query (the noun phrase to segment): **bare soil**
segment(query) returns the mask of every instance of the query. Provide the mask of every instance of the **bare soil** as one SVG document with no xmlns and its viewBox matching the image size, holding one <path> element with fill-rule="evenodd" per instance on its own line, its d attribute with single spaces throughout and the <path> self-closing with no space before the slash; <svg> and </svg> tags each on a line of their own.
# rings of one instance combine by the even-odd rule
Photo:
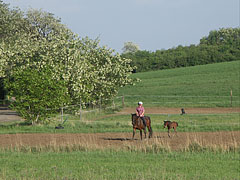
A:
<svg viewBox="0 0 240 180">
<path fill-rule="evenodd" d="M 151 146 L 155 144 L 175 150 L 182 149 L 187 147 L 194 142 L 202 146 L 221 147 L 225 148 L 228 147 L 239 147 L 240 143 L 240 131 L 235 131 L 229 132 L 190 132 L 180 133 L 180 132 L 176 135 L 172 132 L 170 139 L 167 133 L 154 133 L 153 138 L 149 139 L 148 138 L 141 140 L 139 133 L 136 133 L 135 137 L 132 141 L 132 133 L 103 133 L 85 134 L 81 133 L 77 134 L 0 134 L 0 147 L 14 147 L 21 146 L 40 147 L 51 146 L 55 147 L 62 146 L 70 146 L 77 145 L 88 148 L 100 149 L 109 148 L 115 148 L 122 149 L 132 147 L 142 147 Z"/>
<path fill-rule="evenodd" d="M 216 114 L 235 113 L 240 113 L 240 108 L 185 108 L 185 112 L 188 114 Z M 6 107 L 1 107 L 0 105 L 0 123 L 3 122 L 7 122 L 23 120 L 16 112 L 11 110 Z M 181 114 L 181 109 L 179 108 L 164 108 L 156 107 L 152 107 L 150 108 L 145 108 L 146 115 L 147 114 Z M 128 114 L 135 113 L 135 108 L 124 108 L 124 109 L 114 115 L 124 114 Z"/>
<path fill-rule="evenodd" d="M 15 111 L 13 111 L 6 107 L 2 106 L 0 106 L 0 122 L 8 122 L 19 121 L 23 119 L 19 116 L 18 115 Z"/>
<path fill-rule="evenodd" d="M 240 109 L 239 107 L 237 108 L 184 108 L 185 112 L 185 113 L 190 114 L 217 114 L 234 113 L 240 113 Z M 169 108 L 153 107 L 147 108 L 146 106 L 145 111 L 145 113 L 148 114 L 181 114 L 181 108 Z M 136 111 L 135 108 L 125 108 L 120 112 L 118 113 L 123 114 L 128 114 L 133 113 Z"/>
</svg>

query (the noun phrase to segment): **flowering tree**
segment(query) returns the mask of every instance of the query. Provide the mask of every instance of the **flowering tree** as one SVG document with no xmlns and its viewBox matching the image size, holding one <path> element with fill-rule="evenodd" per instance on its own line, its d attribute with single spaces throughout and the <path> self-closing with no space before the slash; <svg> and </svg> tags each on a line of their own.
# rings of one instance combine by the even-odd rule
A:
<svg viewBox="0 0 240 180">
<path fill-rule="evenodd" d="M 89 102 L 96 102 L 100 99 L 111 98 L 116 95 L 119 88 L 128 84 L 132 84 L 133 80 L 129 77 L 132 71 L 129 59 L 121 58 L 119 54 L 115 54 L 113 50 L 99 46 L 99 40 L 92 40 L 87 37 L 85 38 L 81 38 L 72 32 L 50 13 L 30 9 L 25 15 L 26 16 L 19 15 L 19 18 L 23 23 L 15 23 L 16 27 L 17 25 L 18 32 L 4 38 L 0 42 L 0 68 L 1 72 L 0 77 L 4 77 L 11 80 L 5 82 L 8 84 L 5 86 L 9 87 L 16 82 L 14 78 L 16 74 L 22 73 L 26 70 L 33 69 L 39 72 L 45 71 L 46 67 L 51 70 L 51 79 L 57 82 L 64 81 L 64 86 L 66 86 L 68 94 L 72 103 L 78 102 L 81 97 L 82 103 Z M 14 90 L 11 95 L 15 97 Z M 21 26 L 25 23 L 24 27 Z"/>
</svg>

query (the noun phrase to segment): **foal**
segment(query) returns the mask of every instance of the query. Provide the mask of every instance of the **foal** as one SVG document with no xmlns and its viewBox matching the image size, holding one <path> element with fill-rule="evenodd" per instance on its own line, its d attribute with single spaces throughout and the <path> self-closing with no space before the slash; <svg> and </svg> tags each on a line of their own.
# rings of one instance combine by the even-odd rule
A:
<svg viewBox="0 0 240 180">
<path fill-rule="evenodd" d="M 170 138 L 170 130 L 172 127 L 177 135 L 176 129 L 178 125 L 178 123 L 174 121 L 173 122 L 169 121 L 164 121 L 164 129 L 167 125 L 168 131 L 168 135 Z"/>
</svg>

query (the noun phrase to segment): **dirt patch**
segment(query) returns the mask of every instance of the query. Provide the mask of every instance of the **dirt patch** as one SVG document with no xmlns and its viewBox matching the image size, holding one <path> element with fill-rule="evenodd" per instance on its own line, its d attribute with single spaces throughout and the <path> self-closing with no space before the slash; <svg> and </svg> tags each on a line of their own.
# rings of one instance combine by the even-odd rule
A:
<svg viewBox="0 0 240 180">
<path fill-rule="evenodd" d="M 28 146 L 34 147 L 55 146 L 68 146 L 79 145 L 83 147 L 90 148 L 104 149 L 105 148 L 116 148 L 121 149 L 127 148 L 152 146 L 154 144 L 164 147 L 168 147 L 173 150 L 181 149 L 188 147 L 191 143 L 195 142 L 203 146 L 219 147 L 240 146 L 240 131 L 233 131 L 229 132 L 195 132 L 187 133 L 189 132 L 180 133 L 180 131 L 177 135 L 173 135 L 170 139 L 167 134 L 168 133 L 163 132 L 159 133 L 154 133 L 153 138 L 140 140 L 140 135 L 137 133 L 134 140 L 132 140 L 132 133 L 104 133 L 82 134 L 83 133 L 75 134 L 0 134 L 0 147 L 5 147 Z"/>
<path fill-rule="evenodd" d="M 19 116 L 18 115 L 16 112 L 11 110 L 6 107 L 0 106 L 0 122 L 8 122 L 19 121 L 23 119 Z"/>
<path fill-rule="evenodd" d="M 218 114 L 235 113 L 240 113 L 240 108 L 184 108 L 185 112 L 188 114 Z M 170 108 L 152 107 L 150 108 L 146 107 L 145 109 L 145 113 L 148 114 L 181 114 L 181 108 Z M 135 113 L 135 108 L 125 108 L 120 112 L 118 113 L 122 114 L 126 114 Z"/>
<path fill-rule="evenodd" d="M 188 114 L 217 114 L 236 113 L 240 113 L 240 108 L 185 108 L 185 112 Z M 17 113 L 5 107 L 0 107 L 0 122 L 8 122 L 24 120 L 20 117 L 19 117 Z M 181 114 L 181 108 L 166 108 L 154 107 L 148 108 L 149 107 L 145 108 L 146 114 Z M 111 115 L 107 115 L 110 116 L 118 115 L 123 114 L 128 114 L 135 113 L 135 108 L 124 108 L 119 112 L 115 114 Z"/>
</svg>

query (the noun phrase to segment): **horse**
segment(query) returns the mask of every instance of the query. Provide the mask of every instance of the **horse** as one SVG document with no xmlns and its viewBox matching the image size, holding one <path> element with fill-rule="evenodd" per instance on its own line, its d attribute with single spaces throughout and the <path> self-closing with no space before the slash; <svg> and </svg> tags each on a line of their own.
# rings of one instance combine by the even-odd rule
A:
<svg viewBox="0 0 240 180">
<path fill-rule="evenodd" d="M 178 127 L 178 123 L 174 121 L 173 122 L 169 121 L 164 121 L 164 129 L 167 125 L 168 131 L 168 135 L 170 138 L 170 129 L 172 129 L 172 127 L 177 135 L 176 128 Z"/>
<path fill-rule="evenodd" d="M 146 139 L 146 129 L 147 126 L 149 134 L 149 138 L 151 138 L 153 133 L 151 125 L 151 121 L 149 116 L 144 116 L 146 122 L 146 127 L 145 126 L 144 126 L 143 122 L 141 118 L 135 114 L 131 114 L 132 116 L 133 133 L 133 134 L 132 138 L 133 140 L 136 132 L 136 129 L 140 130 L 140 136 L 142 141 L 142 130 L 144 130 L 145 137 Z"/>
</svg>

